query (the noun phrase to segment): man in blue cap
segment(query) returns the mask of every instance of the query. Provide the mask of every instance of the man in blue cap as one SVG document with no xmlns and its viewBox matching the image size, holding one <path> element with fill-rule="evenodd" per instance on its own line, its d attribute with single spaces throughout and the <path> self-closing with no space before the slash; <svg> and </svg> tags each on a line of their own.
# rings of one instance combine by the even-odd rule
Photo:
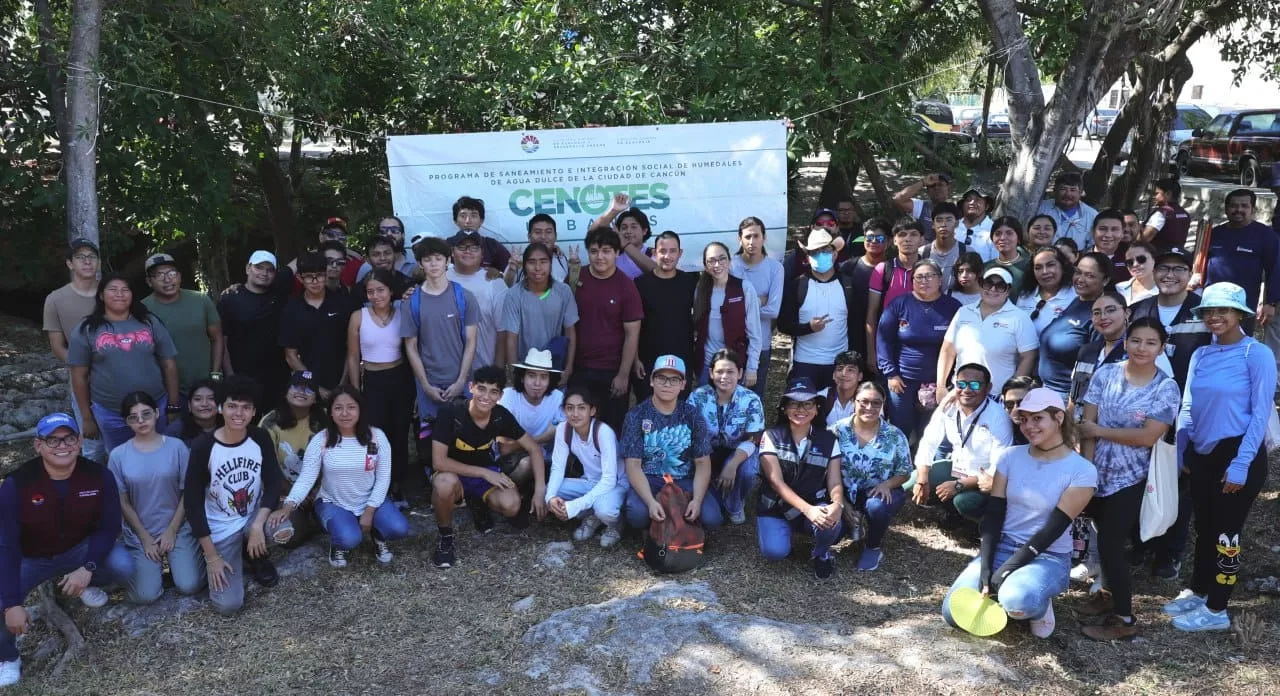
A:
<svg viewBox="0 0 1280 696">
<path fill-rule="evenodd" d="M 655 496 L 664 484 L 664 476 L 670 475 L 678 486 L 690 494 L 691 501 L 685 513 L 686 520 L 699 522 L 707 529 L 718 527 L 724 522 L 720 507 L 714 498 L 707 495 L 711 474 L 709 427 L 697 409 L 679 398 L 686 381 L 686 367 L 683 359 L 672 354 L 657 357 L 649 376 L 653 392 L 651 397 L 639 403 L 626 414 L 620 440 L 619 455 L 624 459 L 631 488 L 624 503 L 624 515 L 631 528 L 644 529 L 651 520 L 665 520 L 665 512 Z"/>
<path fill-rule="evenodd" d="M 24 463 L 0 485 L 0 602 L 7 630 L 0 633 L 0 687 L 16 684 L 20 676 L 20 659 L 15 638 L 28 630 L 31 618 L 23 605 L 26 595 L 39 584 L 54 578 L 65 595 L 79 598 L 88 607 L 104 606 L 108 596 L 98 585 L 123 580 L 132 574 L 132 561 L 128 552 L 116 542 L 122 523 L 120 499 L 115 481 L 105 468 L 81 456 L 81 438 L 76 420 L 66 413 L 52 413 L 38 421 L 34 446 L 37 456 Z"/>
</svg>

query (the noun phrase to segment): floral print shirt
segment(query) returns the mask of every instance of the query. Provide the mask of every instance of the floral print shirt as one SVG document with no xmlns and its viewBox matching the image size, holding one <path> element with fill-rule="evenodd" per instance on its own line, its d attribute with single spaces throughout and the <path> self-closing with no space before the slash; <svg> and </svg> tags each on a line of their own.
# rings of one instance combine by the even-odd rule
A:
<svg viewBox="0 0 1280 696">
<path fill-rule="evenodd" d="M 718 404 L 716 388 L 711 385 L 704 385 L 693 391 L 687 402 L 702 415 L 706 422 L 713 447 L 735 448 L 747 440 L 756 438 L 766 429 L 763 405 L 758 395 L 741 385 L 737 386 L 728 403 L 722 407 Z"/>
<path fill-rule="evenodd" d="M 849 493 L 873 487 L 895 476 L 910 476 L 912 465 L 907 437 L 900 429 L 886 421 L 881 422 L 877 435 L 866 445 L 861 445 L 850 417 L 839 421 L 830 428 L 836 436 L 842 460 L 843 483 Z"/>
</svg>

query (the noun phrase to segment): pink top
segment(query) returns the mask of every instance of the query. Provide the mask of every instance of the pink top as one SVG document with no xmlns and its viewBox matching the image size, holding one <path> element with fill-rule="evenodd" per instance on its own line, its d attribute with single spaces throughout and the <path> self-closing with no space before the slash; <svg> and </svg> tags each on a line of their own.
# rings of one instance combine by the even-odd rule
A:
<svg viewBox="0 0 1280 696">
<path fill-rule="evenodd" d="M 361 321 L 359 334 L 361 357 L 365 362 L 384 363 L 398 362 L 403 356 L 402 341 L 400 334 L 400 323 L 393 317 L 385 327 L 380 327 L 373 319 L 370 308 L 361 308 Z"/>
</svg>

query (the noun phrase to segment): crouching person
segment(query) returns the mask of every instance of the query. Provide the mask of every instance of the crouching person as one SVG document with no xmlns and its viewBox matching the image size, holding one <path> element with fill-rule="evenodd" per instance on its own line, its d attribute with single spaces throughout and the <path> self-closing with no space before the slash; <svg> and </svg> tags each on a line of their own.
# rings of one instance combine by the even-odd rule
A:
<svg viewBox="0 0 1280 696">
<path fill-rule="evenodd" d="M 756 519 L 759 548 L 768 560 L 782 560 L 790 554 L 793 532 L 813 535 L 812 562 L 815 574 L 820 579 L 829 577 L 835 568 L 830 548 L 839 538 L 842 529 L 843 493 L 841 462 L 835 436 L 827 430 L 811 426 L 819 410 L 819 396 L 808 378 L 801 377 L 791 381 L 781 400 L 781 424 L 766 431 L 761 441 L 760 460 L 762 479 Z"/>
<path fill-rule="evenodd" d="M 7 630 L 0 632 L 0 687 L 16 684 L 20 676 L 20 658 L 15 639 L 29 629 L 30 617 L 22 604 L 28 592 L 47 580 L 56 579 L 63 594 L 79 598 L 87 607 L 102 607 L 108 599 L 100 585 L 123 581 L 132 576 L 133 566 L 129 553 L 115 541 L 121 530 L 120 498 L 113 477 L 101 466 L 81 456 L 81 436 L 75 419 L 63 412 L 44 416 L 37 424 L 34 445 L 37 456 L 23 464 L 0 485 L 0 598 Z"/>
<path fill-rule="evenodd" d="M 585 386 L 579 385 L 568 389 L 563 406 L 566 421 L 556 426 L 550 474 L 545 495 L 549 511 L 560 520 L 583 518 L 573 535 L 574 541 L 587 541 L 603 526 L 600 545 L 605 548 L 613 547 L 621 538 L 621 509 L 627 489 L 619 479 L 620 462 L 616 435 L 609 426 L 596 418 L 596 406 L 592 392 Z M 566 478 L 571 457 L 577 464 L 582 476 Z"/>
<path fill-rule="evenodd" d="M 274 544 L 282 544 L 292 539 L 293 529 L 287 520 L 278 526 L 268 526 L 268 517 L 279 500 L 283 479 L 272 439 L 264 430 L 253 425 L 258 394 L 257 384 L 249 378 L 236 376 L 226 380 L 221 407 L 225 425 L 196 439 L 191 450 L 184 489 L 184 506 L 193 536 L 198 540 L 205 561 L 210 598 L 215 609 L 224 616 L 234 614 L 242 607 L 244 598 L 244 571 L 246 566 L 257 583 L 265 587 L 274 587 L 278 582 L 278 573 L 267 556 L 268 531 Z"/>
<path fill-rule="evenodd" d="M 358 547 L 366 533 L 371 537 L 377 562 L 384 564 L 392 562 L 393 556 L 387 542 L 408 536 L 408 521 L 387 495 L 391 480 L 392 455 L 389 442 L 383 431 L 368 424 L 362 393 L 355 387 L 343 384 L 335 389 L 330 409 L 330 422 L 326 430 L 313 436 L 306 448 L 301 471 L 282 507 L 271 514 L 268 524 L 274 528 L 284 523 L 307 498 L 318 477 L 321 483 L 314 505 L 315 516 L 330 537 L 329 562 L 335 568 L 347 567 L 347 553 Z"/>
</svg>

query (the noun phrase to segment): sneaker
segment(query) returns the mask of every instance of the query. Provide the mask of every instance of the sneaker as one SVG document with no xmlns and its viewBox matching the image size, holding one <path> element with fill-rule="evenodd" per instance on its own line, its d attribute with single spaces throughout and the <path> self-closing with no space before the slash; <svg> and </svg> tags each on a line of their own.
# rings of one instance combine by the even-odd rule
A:
<svg viewBox="0 0 1280 696">
<path fill-rule="evenodd" d="M 1029 627 L 1031 634 L 1038 638 L 1045 639 L 1052 634 L 1056 627 L 1056 618 L 1053 607 L 1052 600 L 1045 614 L 1038 619 L 1033 619 L 1029 621 Z"/>
<path fill-rule="evenodd" d="M 745 510 L 740 510 L 742 511 L 730 512 L 729 519 L 730 523 L 734 525 L 740 525 L 746 523 L 746 515 Z"/>
<path fill-rule="evenodd" d="M 1187 614 L 1205 606 L 1206 602 L 1206 597 L 1197 595 L 1191 589 L 1184 589 L 1174 600 L 1164 605 L 1162 610 L 1164 614 L 1175 617 Z"/>
<path fill-rule="evenodd" d="M 812 562 L 815 575 L 817 579 L 827 579 L 834 573 L 834 560 L 829 555 L 821 558 L 813 558 Z"/>
<path fill-rule="evenodd" d="M 574 532 L 573 537 L 574 541 L 583 542 L 591 538 L 601 527 L 603 523 L 593 515 L 583 520 Z"/>
<path fill-rule="evenodd" d="M 1114 603 L 1112 595 L 1104 590 L 1091 595 L 1087 601 L 1079 606 L 1075 607 L 1075 613 L 1081 616 L 1088 617 L 1100 617 L 1112 614 L 1114 607 Z"/>
<path fill-rule="evenodd" d="M 1096 565 L 1091 565 L 1088 563 L 1081 563 L 1073 567 L 1070 573 L 1071 580 L 1077 583 L 1084 584 L 1090 583 L 1092 578 L 1098 577 L 1100 573 L 1100 567 Z"/>
<path fill-rule="evenodd" d="M 468 497 L 466 501 L 472 517 L 473 523 L 477 531 L 486 535 L 492 532 L 495 526 L 491 512 L 482 499 L 476 498 Z"/>
<path fill-rule="evenodd" d="M 20 679 L 21 669 L 21 659 L 19 658 L 6 662 L 0 662 L 0 687 L 5 687 L 14 685 L 18 683 Z"/>
<path fill-rule="evenodd" d="M 617 544 L 622 538 L 621 522 L 616 524 L 606 526 L 605 530 L 600 537 L 600 546 L 603 548 L 609 548 Z"/>
<path fill-rule="evenodd" d="M 860 555 L 856 566 L 859 571 L 874 571 L 878 569 L 883 558 L 883 553 L 879 548 L 865 548 Z"/>
<path fill-rule="evenodd" d="M 1231 626 L 1231 621 L 1226 611 L 1216 612 L 1208 609 L 1206 605 L 1201 606 L 1189 612 L 1173 617 L 1172 624 L 1176 629 L 1187 632 L 1222 631 L 1229 630 Z"/>
<path fill-rule="evenodd" d="M 260 586 L 268 588 L 275 587 L 279 581 L 279 576 L 276 568 L 271 560 L 266 557 L 255 559 L 249 558 L 246 552 L 244 561 L 246 568 L 254 579 Z"/>
<path fill-rule="evenodd" d="M 1138 627 L 1135 619 L 1128 623 L 1115 614 L 1109 614 L 1100 624 L 1085 626 L 1082 630 L 1083 634 L 1093 640 L 1101 642 L 1106 642 L 1131 639 L 1138 634 Z"/>
<path fill-rule="evenodd" d="M 456 555 L 454 547 L 454 539 L 453 535 L 438 535 L 436 548 L 433 554 L 433 563 L 437 568 L 444 569 L 451 568 L 456 562 Z"/>
<path fill-rule="evenodd" d="M 371 536 L 374 547 L 374 554 L 377 561 L 382 564 L 388 564 L 393 560 L 394 556 L 386 541 L 376 529 L 371 531 Z"/>
<path fill-rule="evenodd" d="M 1172 560 L 1158 560 L 1153 566 L 1152 571 L 1152 575 L 1157 578 L 1163 580 L 1176 580 L 1180 574 L 1181 562 Z"/>
<path fill-rule="evenodd" d="M 335 547 L 331 543 L 328 556 L 329 564 L 334 568 L 344 568 L 348 566 L 347 554 L 347 550 L 342 549 Z"/>
<path fill-rule="evenodd" d="M 82 603 L 87 607 L 92 608 L 98 608 L 107 604 L 108 600 L 108 596 L 106 592 L 99 588 L 90 586 L 84 589 L 79 598 Z"/>
</svg>

